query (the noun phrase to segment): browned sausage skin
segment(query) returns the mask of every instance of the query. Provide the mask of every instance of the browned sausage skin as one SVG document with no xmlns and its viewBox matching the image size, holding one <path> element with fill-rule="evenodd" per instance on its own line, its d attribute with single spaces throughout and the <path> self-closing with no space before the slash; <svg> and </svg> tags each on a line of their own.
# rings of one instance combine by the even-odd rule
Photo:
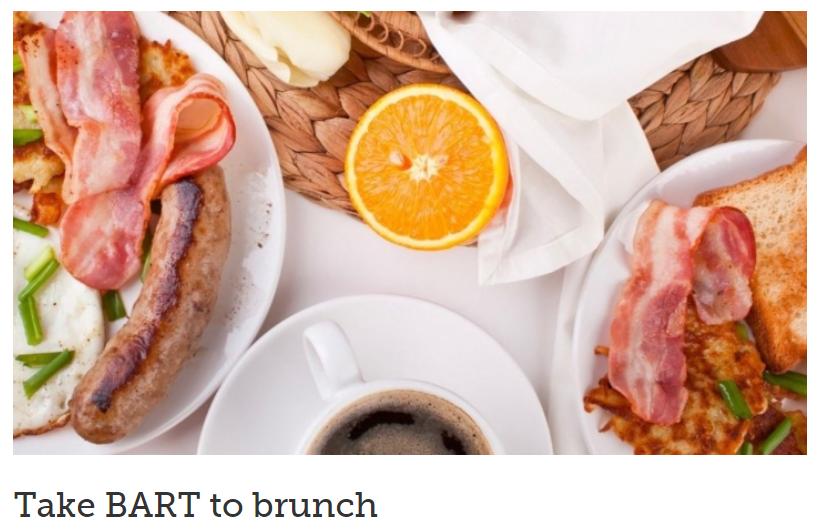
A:
<svg viewBox="0 0 820 531">
<path fill-rule="evenodd" d="M 110 341 L 99 359 L 74 391 L 71 407 L 74 428 L 84 439 L 97 444 L 112 443 L 131 433 L 164 397 L 173 381 L 193 350 L 208 323 L 217 298 L 222 272 L 230 245 L 230 204 L 223 173 L 219 167 L 213 167 L 191 178 L 179 181 L 166 187 L 161 196 L 162 212 L 153 241 L 151 265 L 144 286 L 127 323 Z"/>
</svg>

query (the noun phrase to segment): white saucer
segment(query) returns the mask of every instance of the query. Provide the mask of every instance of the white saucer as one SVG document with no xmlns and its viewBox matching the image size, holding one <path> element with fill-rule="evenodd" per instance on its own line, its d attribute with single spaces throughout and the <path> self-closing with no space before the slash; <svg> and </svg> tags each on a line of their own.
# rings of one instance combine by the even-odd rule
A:
<svg viewBox="0 0 820 531">
<path fill-rule="evenodd" d="M 433 303 L 398 296 L 374 295 L 337 299 L 310 308 L 284 321 L 260 339 L 233 370 L 217 394 L 207 416 L 200 441 L 198 453 L 208 455 L 281 455 L 293 453 L 311 422 L 324 407 L 312 379 L 302 348 L 302 332 L 311 325 L 326 320 L 335 320 L 344 328 L 357 354 L 365 381 L 388 379 L 413 379 L 436 384 L 461 396 L 483 415 L 496 432 L 507 454 L 553 454 L 550 432 L 540 402 L 526 377 L 510 356 L 492 337 L 464 317 Z"/>
</svg>

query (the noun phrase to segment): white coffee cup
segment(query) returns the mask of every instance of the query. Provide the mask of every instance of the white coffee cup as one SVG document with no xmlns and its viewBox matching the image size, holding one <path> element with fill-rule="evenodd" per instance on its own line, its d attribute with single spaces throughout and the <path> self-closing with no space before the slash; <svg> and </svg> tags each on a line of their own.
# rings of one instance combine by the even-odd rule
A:
<svg viewBox="0 0 820 531">
<path fill-rule="evenodd" d="M 350 342 L 342 328 L 334 321 L 326 321 L 312 326 L 304 332 L 304 348 L 308 363 L 320 395 L 327 405 L 324 411 L 318 416 L 304 436 L 298 450 L 298 454 L 306 454 L 323 429 L 338 415 L 354 404 L 366 398 L 377 394 L 394 391 L 413 391 L 428 394 L 443 400 L 459 409 L 468 416 L 479 429 L 494 455 L 504 454 L 501 443 L 488 423 L 476 409 L 456 394 L 433 384 L 412 380 L 380 380 L 367 382 L 363 380 L 355 354 Z"/>
</svg>

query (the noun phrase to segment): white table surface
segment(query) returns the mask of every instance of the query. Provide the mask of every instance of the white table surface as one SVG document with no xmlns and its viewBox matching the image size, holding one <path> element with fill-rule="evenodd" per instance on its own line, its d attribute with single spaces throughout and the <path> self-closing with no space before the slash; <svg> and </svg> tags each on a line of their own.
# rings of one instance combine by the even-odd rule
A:
<svg viewBox="0 0 820 531">
<path fill-rule="evenodd" d="M 559 273 L 520 283 L 486 287 L 477 286 L 476 249 L 463 248 L 432 254 L 406 250 L 383 240 L 361 223 L 341 214 L 316 206 L 294 192 L 287 192 L 287 215 L 288 231 L 285 263 L 277 294 L 261 333 L 265 332 L 289 316 L 322 301 L 349 295 L 381 293 L 401 294 L 429 300 L 458 312 L 481 326 L 501 343 L 517 361 L 529 378 L 544 406 L 548 398 L 548 385 L 556 318 L 562 278 Z M 761 110 L 741 136 L 745 139 L 772 138 L 807 141 L 807 70 L 785 73 Z M 210 401 L 172 431 L 128 453 L 173 455 L 195 453 L 202 426 Z M 562 426 L 550 425 L 554 432 Z"/>
</svg>

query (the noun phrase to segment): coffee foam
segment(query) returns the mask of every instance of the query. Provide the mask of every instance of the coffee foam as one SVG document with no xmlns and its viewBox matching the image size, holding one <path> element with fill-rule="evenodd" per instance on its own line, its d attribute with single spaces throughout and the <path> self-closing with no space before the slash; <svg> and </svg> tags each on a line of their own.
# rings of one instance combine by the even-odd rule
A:
<svg viewBox="0 0 820 531">
<path fill-rule="evenodd" d="M 408 390 L 382 392 L 363 398 L 344 409 L 328 422 L 316 436 L 307 453 L 333 455 L 391 455 L 492 454 L 490 446 L 479 428 L 470 416 L 452 403 L 436 396 L 421 392 Z"/>
</svg>

